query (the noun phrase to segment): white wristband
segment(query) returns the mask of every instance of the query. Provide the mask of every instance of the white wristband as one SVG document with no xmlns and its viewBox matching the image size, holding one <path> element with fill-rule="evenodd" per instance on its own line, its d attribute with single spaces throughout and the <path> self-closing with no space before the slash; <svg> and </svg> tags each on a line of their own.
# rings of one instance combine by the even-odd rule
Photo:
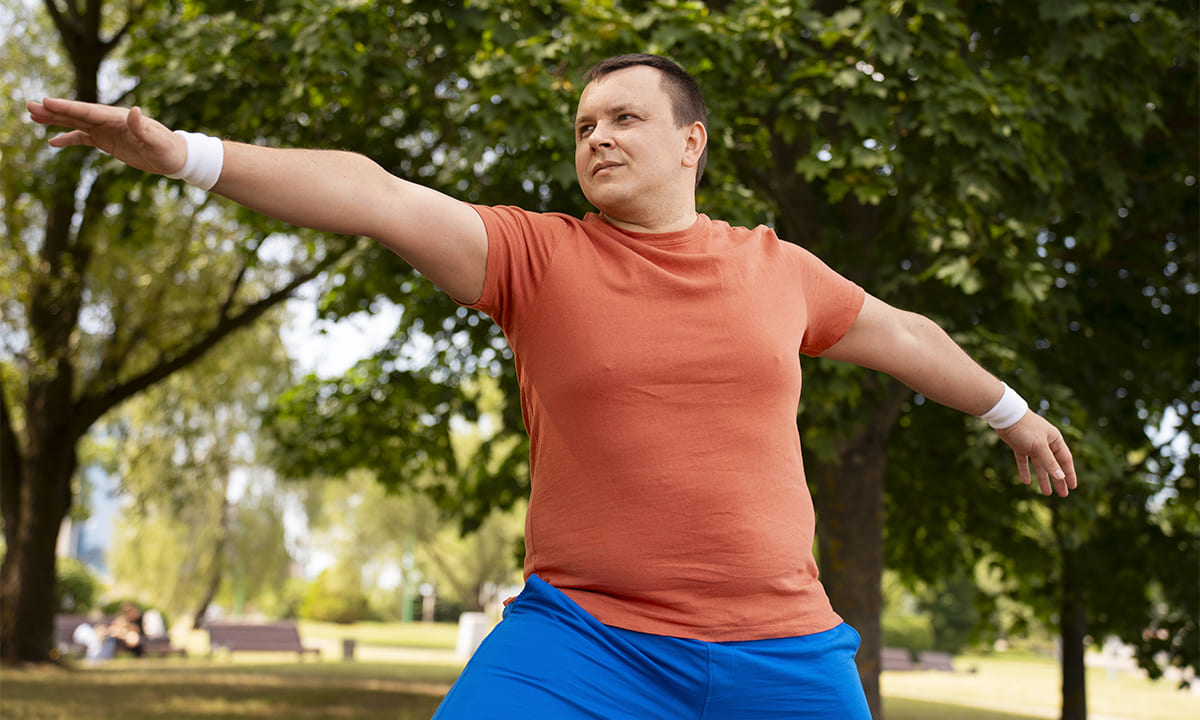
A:
<svg viewBox="0 0 1200 720">
<path fill-rule="evenodd" d="M 1028 405 L 1024 399 L 1005 383 L 1002 383 L 1004 388 L 1002 396 L 992 408 L 980 416 L 984 420 L 994 429 L 998 430 L 1007 428 L 1017 423 L 1025 414 L 1028 409 Z"/>
<path fill-rule="evenodd" d="M 223 145 L 221 139 L 203 134 L 177 130 L 174 132 L 185 139 L 187 146 L 187 157 L 184 166 L 174 173 L 166 176 L 173 179 L 182 179 L 188 183 L 207 191 L 217 183 L 223 167 Z"/>
</svg>

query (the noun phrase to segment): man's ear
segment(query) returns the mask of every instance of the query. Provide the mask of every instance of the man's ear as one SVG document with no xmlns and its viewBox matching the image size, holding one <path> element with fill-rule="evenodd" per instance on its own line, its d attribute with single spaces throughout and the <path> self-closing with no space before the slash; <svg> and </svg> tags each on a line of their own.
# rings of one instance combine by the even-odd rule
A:
<svg viewBox="0 0 1200 720">
<path fill-rule="evenodd" d="M 703 123 L 698 121 L 691 124 L 687 130 L 687 134 L 682 162 L 685 167 L 697 167 L 708 142 L 707 132 Z"/>
</svg>

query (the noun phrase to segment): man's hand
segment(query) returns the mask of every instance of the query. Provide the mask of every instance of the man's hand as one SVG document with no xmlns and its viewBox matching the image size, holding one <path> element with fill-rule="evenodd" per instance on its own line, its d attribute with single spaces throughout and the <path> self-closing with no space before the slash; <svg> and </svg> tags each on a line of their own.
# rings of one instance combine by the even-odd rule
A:
<svg viewBox="0 0 1200 720">
<path fill-rule="evenodd" d="M 1028 410 L 1016 424 L 995 432 L 1013 449 L 1022 482 L 1029 486 L 1031 482 L 1030 461 L 1036 474 L 1043 495 L 1050 495 L 1052 490 L 1065 497 L 1069 490 L 1078 487 L 1072 456 L 1060 431 L 1045 419 Z"/>
<path fill-rule="evenodd" d="M 129 109 L 97 104 L 46 97 L 41 103 L 29 102 L 27 106 L 33 120 L 39 124 L 71 128 L 71 131 L 53 138 L 48 143 L 57 148 L 79 145 L 95 147 L 137 169 L 164 175 L 176 172 L 182 168 L 187 158 L 186 141 L 157 121 L 142 115 L 137 106 Z"/>
</svg>

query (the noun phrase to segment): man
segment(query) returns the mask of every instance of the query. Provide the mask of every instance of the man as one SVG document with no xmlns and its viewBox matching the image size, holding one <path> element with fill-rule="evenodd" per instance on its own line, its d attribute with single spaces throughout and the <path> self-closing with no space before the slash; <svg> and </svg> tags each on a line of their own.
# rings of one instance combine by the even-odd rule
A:
<svg viewBox="0 0 1200 720">
<path fill-rule="evenodd" d="M 814 514 L 804 480 L 795 416 L 800 391 L 800 353 L 851 362 L 888 373 L 936 402 L 988 419 L 1014 451 L 1022 481 L 1065 495 L 1076 483 L 1071 455 L 1057 429 L 1029 410 L 1016 394 L 974 362 L 931 320 L 885 305 L 766 228 L 735 228 L 697 213 L 694 192 L 707 151 L 706 110 L 695 80 L 671 60 L 646 54 L 608 58 L 589 70 L 575 120 L 576 168 L 582 190 L 599 212 L 580 218 L 469 205 L 391 176 L 366 158 L 343 152 L 268 149 L 175 133 L 131 110 L 53 100 L 29 104 L 35 121 L 74 128 L 51 145 L 95 145 L 138 168 L 183 178 L 283 221 L 335 233 L 369 235 L 396 252 L 456 300 L 485 311 L 501 326 L 514 352 L 531 450 L 532 493 L 526 524 L 526 586 L 469 664 L 435 716 L 442 720 L 512 716 L 544 718 L 869 718 L 854 662 L 859 637 L 833 611 L 818 581 L 812 553 Z"/>
</svg>

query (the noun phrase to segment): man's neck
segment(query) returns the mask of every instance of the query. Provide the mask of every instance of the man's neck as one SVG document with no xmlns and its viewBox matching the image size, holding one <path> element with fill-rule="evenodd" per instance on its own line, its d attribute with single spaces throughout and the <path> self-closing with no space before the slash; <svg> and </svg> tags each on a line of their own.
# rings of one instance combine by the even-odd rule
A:
<svg viewBox="0 0 1200 720">
<path fill-rule="evenodd" d="M 600 211 L 600 216 L 604 221 L 617 228 L 629 232 L 658 234 L 682 231 L 691 227 L 697 219 L 698 215 L 694 205 L 683 211 L 662 216 L 653 216 L 633 221 L 616 217 L 604 211 Z"/>
</svg>

